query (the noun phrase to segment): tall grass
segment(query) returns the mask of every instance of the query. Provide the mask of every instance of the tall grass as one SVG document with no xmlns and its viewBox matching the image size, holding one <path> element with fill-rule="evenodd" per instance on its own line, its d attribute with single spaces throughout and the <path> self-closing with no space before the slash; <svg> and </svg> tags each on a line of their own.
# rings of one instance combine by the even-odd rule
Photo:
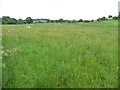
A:
<svg viewBox="0 0 120 90">
<path fill-rule="evenodd" d="M 4 50 L 3 57 L 3 64 L 5 65 L 3 68 L 3 87 L 16 88 L 20 88 L 24 87 L 31 88 L 37 88 L 41 87 L 52 88 L 98 88 L 110 87 L 113 88 L 118 87 L 118 37 L 117 22 L 113 21 L 109 22 L 95 23 L 72 24 L 42 24 L 28 25 L 32 28 L 29 29 L 25 27 L 27 25 L 3 25 L 3 52 Z"/>
</svg>

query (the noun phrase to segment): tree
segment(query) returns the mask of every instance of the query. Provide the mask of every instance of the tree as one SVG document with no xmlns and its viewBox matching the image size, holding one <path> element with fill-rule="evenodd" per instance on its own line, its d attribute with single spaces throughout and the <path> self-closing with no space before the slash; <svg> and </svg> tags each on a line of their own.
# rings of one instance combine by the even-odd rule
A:
<svg viewBox="0 0 120 90">
<path fill-rule="evenodd" d="M 33 23 L 33 19 L 31 17 L 27 17 L 25 20 L 25 22 L 29 24 Z"/>
<path fill-rule="evenodd" d="M 94 22 L 94 20 L 91 20 L 91 22 Z"/>
<path fill-rule="evenodd" d="M 108 18 L 111 19 L 112 19 L 112 15 L 109 15 Z"/>
<path fill-rule="evenodd" d="M 10 18 L 8 22 L 6 23 L 9 24 L 17 24 L 17 20 L 14 18 Z"/>
<path fill-rule="evenodd" d="M 78 20 L 78 22 L 83 22 L 83 19 L 79 19 L 81 20 Z"/>
<path fill-rule="evenodd" d="M 9 20 L 10 22 L 10 17 L 8 16 L 3 16 L 2 19 L 2 24 L 8 24 Z"/>
<path fill-rule="evenodd" d="M 56 21 L 54 20 L 50 20 L 51 23 L 54 23 Z"/>
<path fill-rule="evenodd" d="M 98 18 L 97 21 L 100 21 L 102 19 Z"/>
<path fill-rule="evenodd" d="M 8 16 L 3 16 L 2 19 L 2 24 L 17 24 L 17 20 L 15 18 L 11 18 Z"/>
<path fill-rule="evenodd" d="M 68 20 L 68 23 L 72 23 L 72 21 L 70 20 Z"/>
<path fill-rule="evenodd" d="M 100 19 L 103 21 L 107 20 L 107 19 L 105 16 Z"/>
<path fill-rule="evenodd" d="M 84 22 L 89 23 L 91 21 L 89 20 L 84 20 Z"/>
<path fill-rule="evenodd" d="M 115 16 L 111 18 L 114 20 L 118 20 L 118 18 L 119 17 Z"/>
<path fill-rule="evenodd" d="M 20 19 L 18 19 L 18 24 L 24 24 L 26 22 L 24 20 Z"/>
<path fill-rule="evenodd" d="M 61 17 L 59 20 L 60 23 L 63 23 L 64 21 Z"/>
<path fill-rule="evenodd" d="M 105 21 L 106 17 L 102 17 L 101 20 Z"/>
<path fill-rule="evenodd" d="M 72 20 L 72 23 L 77 23 L 77 21 L 76 20 Z"/>
<path fill-rule="evenodd" d="M 46 22 L 49 23 L 50 23 L 50 19 L 47 19 Z"/>
<path fill-rule="evenodd" d="M 68 23 L 69 20 L 64 20 L 65 23 Z"/>
<path fill-rule="evenodd" d="M 54 20 L 55 23 L 59 23 L 59 20 Z"/>
</svg>

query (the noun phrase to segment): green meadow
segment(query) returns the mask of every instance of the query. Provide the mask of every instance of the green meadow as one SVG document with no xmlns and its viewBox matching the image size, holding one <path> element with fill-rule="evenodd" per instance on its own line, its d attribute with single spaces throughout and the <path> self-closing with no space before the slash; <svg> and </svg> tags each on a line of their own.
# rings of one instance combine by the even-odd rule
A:
<svg viewBox="0 0 120 90">
<path fill-rule="evenodd" d="M 59 24 L 55 23 L 28 24 L 14 25 L 2 25 L 2 53 L 3 57 L 2 58 L 2 86 L 5 88 L 107 88 L 114 88 L 118 87 L 118 22 L 113 20 L 109 21 L 94 22 L 86 23 L 70 23 L 72 24 L 63 23 Z M 30 25 L 30 28 L 25 27 Z"/>
</svg>

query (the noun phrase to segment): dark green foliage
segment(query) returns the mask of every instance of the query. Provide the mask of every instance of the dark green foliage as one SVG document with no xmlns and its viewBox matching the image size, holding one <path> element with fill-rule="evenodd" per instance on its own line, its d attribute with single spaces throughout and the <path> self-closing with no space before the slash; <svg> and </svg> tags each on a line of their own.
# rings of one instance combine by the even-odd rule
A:
<svg viewBox="0 0 120 90">
<path fill-rule="evenodd" d="M 8 16 L 3 16 L 1 21 L 3 25 L 4 24 L 26 24 L 39 23 L 73 23 L 82 22 L 89 23 L 90 22 L 94 22 L 94 20 L 85 20 L 81 19 L 77 21 L 78 20 L 65 20 L 61 18 L 58 20 L 42 19 L 33 19 L 30 17 L 28 17 L 24 20 L 20 19 L 16 20 L 15 18 L 11 18 Z M 109 15 L 107 19 L 105 16 L 103 17 L 98 18 L 97 21 L 107 21 L 109 19 L 118 20 L 120 18 L 120 14 L 117 16 L 115 16 Z"/>
<path fill-rule="evenodd" d="M 89 23 L 91 21 L 89 20 L 84 20 L 84 22 Z"/>
<path fill-rule="evenodd" d="M 107 21 L 109 19 L 104 16 L 102 17 L 97 19 L 97 21 Z M 111 17 L 113 16 L 108 16 Z"/>
<path fill-rule="evenodd" d="M 98 18 L 97 21 L 100 21 L 102 19 Z"/>
<path fill-rule="evenodd" d="M 50 20 L 51 23 L 54 23 L 56 21 L 54 20 Z"/>
<path fill-rule="evenodd" d="M 21 19 L 17 20 L 15 18 L 11 18 L 8 16 L 3 16 L 2 19 L 2 24 L 24 24 L 25 21 Z"/>
<path fill-rule="evenodd" d="M 15 18 L 11 18 L 8 16 L 3 16 L 2 19 L 2 24 L 17 24 L 17 20 Z"/>
<path fill-rule="evenodd" d="M 8 24 L 9 20 L 10 22 L 10 17 L 8 16 L 3 16 L 2 19 L 2 24 Z"/>
<path fill-rule="evenodd" d="M 58 23 L 59 23 L 59 20 L 56 20 L 53 22 Z"/>
<path fill-rule="evenodd" d="M 94 20 L 91 20 L 91 22 L 94 22 Z"/>
<path fill-rule="evenodd" d="M 61 18 L 57 21 L 59 21 L 59 23 L 63 23 L 65 21 Z"/>
<path fill-rule="evenodd" d="M 118 18 L 119 17 L 115 16 L 111 18 L 114 20 L 118 20 Z"/>
<path fill-rule="evenodd" d="M 68 23 L 70 21 L 68 20 L 64 20 L 65 23 Z"/>
<path fill-rule="evenodd" d="M 109 15 L 108 18 L 111 19 L 112 19 L 112 15 Z"/>
<path fill-rule="evenodd" d="M 50 23 L 50 19 L 46 19 L 46 22 L 49 23 Z"/>
<path fill-rule="evenodd" d="M 77 21 L 76 20 L 72 20 L 72 23 L 77 23 Z"/>
<path fill-rule="evenodd" d="M 79 19 L 81 20 L 78 20 L 78 22 L 83 22 L 83 19 Z"/>
<path fill-rule="evenodd" d="M 108 19 L 106 17 L 102 17 L 101 20 L 104 21 Z"/>
<path fill-rule="evenodd" d="M 14 18 L 10 18 L 7 23 L 8 24 L 17 24 L 17 20 Z"/>
<path fill-rule="evenodd" d="M 68 23 L 72 23 L 72 21 L 68 20 Z"/>
<path fill-rule="evenodd" d="M 31 17 L 27 17 L 25 20 L 26 23 L 29 24 L 33 23 L 33 19 Z"/>
<path fill-rule="evenodd" d="M 20 19 L 18 19 L 18 24 L 24 24 L 26 22 L 24 20 Z"/>
<path fill-rule="evenodd" d="M 114 20 L 118 20 L 118 18 L 119 17 L 115 16 L 111 18 Z"/>
</svg>

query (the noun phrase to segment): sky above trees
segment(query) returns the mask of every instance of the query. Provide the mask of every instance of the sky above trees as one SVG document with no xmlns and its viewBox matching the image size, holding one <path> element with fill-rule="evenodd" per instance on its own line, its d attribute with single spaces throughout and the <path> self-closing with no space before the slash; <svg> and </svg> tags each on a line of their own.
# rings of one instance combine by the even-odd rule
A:
<svg viewBox="0 0 120 90">
<path fill-rule="evenodd" d="M 112 15 L 114 16 L 118 15 L 118 4 L 119 0 L 0 0 L 0 17 L 4 16 L 8 16 L 19 19 L 20 18 L 25 19 L 26 17 L 39 18 L 60 19 L 58 18 L 60 18 L 72 20 L 73 19 L 79 20 L 80 19 L 96 19 L 100 17 L 104 16 L 108 17 L 108 15 Z"/>
</svg>

